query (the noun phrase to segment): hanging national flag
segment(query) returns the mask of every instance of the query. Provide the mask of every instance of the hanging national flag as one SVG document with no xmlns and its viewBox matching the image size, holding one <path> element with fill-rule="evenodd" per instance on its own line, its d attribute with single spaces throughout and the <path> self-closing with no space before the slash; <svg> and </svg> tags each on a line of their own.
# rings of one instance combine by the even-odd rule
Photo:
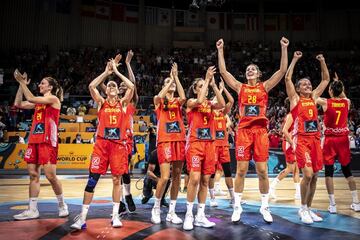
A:
<svg viewBox="0 0 360 240">
<path fill-rule="evenodd" d="M 153 7 L 146 7 L 145 12 L 146 19 L 145 20 L 146 25 L 157 25 L 158 21 L 157 8 Z"/>
<path fill-rule="evenodd" d="M 246 21 L 246 29 L 249 31 L 257 31 L 259 29 L 259 25 L 258 16 L 253 14 L 249 14 L 248 16 L 247 14 Z"/>
<path fill-rule="evenodd" d="M 95 15 L 95 0 L 82 0 L 81 7 L 81 15 L 83 16 L 90 17 L 94 17 Z"/>
<path fill-rule="evenodd" d="M 186 20 L 187 20 L 186 23 L 187 26 L 198 27 L 199 25 L 199 14 L 200 13 L 196 12 L 187 11 L 186 14 L 187 15 Z"/>
<path fill-rule="evenodd" d="M 111 19 L 115 21 L 124 21 L 124 18 L 125 6 L 121 4 L 114 3 L 112 4 L 111 13 Z"/>
<path fill-rule="evenodd" d="M 233 29 L 241 30 L 245 30 L 246 28 L 246 16 L 242 14 L 240 15 L 234 15 L 232 18 L 232 26 L 235 28 Z"/>
<path fill-rule="evenodd" d="M 111 10 L 110 6 L 107 2 L 97 1 L 96 4 L 96 10 L 95 14 L 96 18 L 103 19 L 108 19 L 110 18 Z"/>
<path fill-rule="evenodd" d="M 126 6 L 125 16 L 126 22 L 134 23 L 138 23 L 138 17 L 139 19 L 138 12 L 138 6 Z"/>
<path fill-rule="evenodd" d="M 292 26 L 293 30 L 298 31 L 303 31 L 304 29 L 304 16 L 302 15 L 294 15 L 292 19 Z"/>
<path fill-rule="evenodd" d="M 288 16 L 285 14 L 283 14 L 279 16 L 279 30 L 282 31 L 287 31 L 288 29 Z"/>
<path fill-rule="evenodd" d="M 212 12 L 208 12 L 207 17 L 207 25 L 208 29 L 219 29 L 220 26 L 219 13 Z"/>
<path fill-rule="evenodd" d="M 185 11 L 180 10 L 176 10 L 175 15 L 175 26 L 179 26 L 178 27 L 184 26 L 185 21 L 184 20 L 185 15 Z"/>
<path fill-rule="evenodd" d="M 277 15 L 265 15 L 264 18 L 264 30 L 267 31 L 275 31 L 279 30 L 279 26 L 278 17 Z"/>
<path fill-rule="evenodd" d="M 171 13 L 170 11 L 172 10 L 168 9 L 164 9 L 160 8 L 158 10 L 158 24 L 162 26 L 169 26 L 170 24 L 170 17 Z"/>
</svg>

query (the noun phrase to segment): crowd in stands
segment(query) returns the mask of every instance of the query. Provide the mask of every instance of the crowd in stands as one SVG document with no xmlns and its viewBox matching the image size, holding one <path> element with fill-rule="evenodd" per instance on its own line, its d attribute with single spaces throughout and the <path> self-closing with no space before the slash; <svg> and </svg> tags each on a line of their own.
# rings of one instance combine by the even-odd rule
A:
<svg viewBox="0 0 360 240">
<path fill-rule="evenodd" d="M 87 47 L 74 49 L 61 49 L 53 57 L 46 48 L 38 50 L 10 50 L 0 62 L 4 71 L 4 82 L 0 87 L 0 95 L 10 94 L 14 98 L 18 85 L 14 80 L 12 74 L 15 68 L 27 72 L 31 79 L 30 88 L 33 92 L 37 92 L 37 83 L 45 76 L 49 75 L 55 77 L 61 84 L 65 93 L 65 100 L 62 106 L 62 114 L 71 115 L 85 115 L 92 108 L 98 107 L 89 97 L 82 101 L 69 96 L 77 95 L 82 97 L 89 96 L 88 85 L 103 69 L 107 60 L 117 53 L 125 54 L 128 49 L 106 49 L 99 47 Z M 154 95 L 160 91 L 164 78 L 168 76 L 172 61 L 178 62 L 179 70 L 179 77 L 186 91 L 195 77 L 204 77 L 207 67 L 211 65 L 217 65 L 217 51 L 215 45 L 205 49 L 163 49 L 159 50 L 151 49 L 133 49 L 135 55 L 131 64 L 135 74 L 138 94 L 151 100 Z M 320 66 L 314 55 L 324 53 L 332 77 L 335 71 L 344 82 L 348 96 L 353 102 L 349 117 L 349 127 L 353 135 L 354 143 L 360 148 L 360 102 L 357 93 L 360 89 L 360 60 L 359 49 L 360 45 L 354 44 L 347 46 L 346 50 L 335 43 L 330 43 L 325 46 L 317 42 L 307 42 L 291 43 L 289 50 L 289 60 L 294 50 L 299 50 L 303 51 L 303 57 L 296 67 L 294 74 L 294 79 L 307 76 L 312 80 L 313 87 L 320 83 Z M 225 42 L 225 59 L 228 71 L 232 73 L 238 80 L 245 82 L 244 72 L 247 65 L 252 62 L 260 66 L 263 81 L 270 77 L 279 67 L 280 43 L 238 42 L 229 43 Z M 273 144 L 276 145 L 277 137 L 273 137 L 274 133 L 279 135 L 282 121 L 286 113 L 283 102 L 286 96 L 284 83 L 280 83 L 276 88 L 271 91 L 267 112 L 269 120 L 269 136 L 274 139 Z M 4 130 L 13 131 L 25 128 L 20 124 L 31 118 L 31 111 L 25 110 L 20 110 L 13 106 L 13 99 L 7 98 L 0 102 L 0 142 L 2 139 Z M 149 115 L 151 124 L 156 126 L 156 119 L 153 109 L 153 105 L 140 102 L 137 115 Z M 237 102 L 235 102 L 231 117 L 235 124 L 238 119 Z M 140 131 L 146 132 L 149 126 L 147 122 L 141 122 Z M 125 67 L 121 65 L 120 69 L 125 72 Z M 235 98 L 236 93 L 230 90 Z"/>
</svg>

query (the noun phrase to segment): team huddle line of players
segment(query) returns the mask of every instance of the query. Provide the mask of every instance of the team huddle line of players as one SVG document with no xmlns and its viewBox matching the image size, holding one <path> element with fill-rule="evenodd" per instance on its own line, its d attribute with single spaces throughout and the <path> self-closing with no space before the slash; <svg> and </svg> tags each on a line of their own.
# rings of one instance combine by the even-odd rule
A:
<svg viewBox="0 0 360 240">
<path fill-rule="evenodd" d="M 246 67 L 246 83 L 241 83 L 227 70 L 224 58 L 224 42 L 221 38 L 216 44 L 218 52 L 218 66 L 222 79 L 218 87 L 214 78 L 216 71 L 215 66 L 208 67 L 205 78 L 195 78 L 186 95 L 179 78 L 177 63 L 173 64 L 169 76 L 164 80 L 161 91 L 153 98 L 157 117 L 157 154 L 161 175 L 157 183 L 154 204 L 151 213 L 151 221 L 155 224 L 161 223 L 161 200 L 169 179 L 171 179 L 169 211 L 166 216 L 166 221 L 176 224 L 183 224 L 183 230 L 192 230 L 194 225 L 207 228 L 214 227 L 215 223 L 208 220 L 205 214 L 205 205 L 209 184 L 213 185 L 213 179 L 215 170 L 222 167 L 233 205 L 232 222 L 239 222 L 243 210 L 241 205 L 246 173 L 252 158 L 255 162 L 261 196 L 260 212 L 265 222 L 272 223 L 273 219 L 269 207 L 269 195 L 275 197 L 275 185 L 291 171 L 295 175 L 296 197 L 301 199 L 301 206 L 298 213 L 302 222 L 309 224 L 324 220 L 311 209 L 316 188 L 318 173 L 325 164 L 325 176 L 330 202 L 329 211 L 336 214 L 336 207 L 332 177 L 334 170 L 333 166 L 336 156 L 341 163 L 342 171 L 348 182 L 352 197 L 351 210 L 360 211 L 360 205 L 357 194 L 355 182 L 350 169 L 350 154 L 347 122 L 350 100 L 345 96 L 343 83 L 336 77 L 329 87 L 330 99 L 320 97 L 331 81 L 323 54 L 316 55 L 321 67 L 321 82 L 314 90 L 309 78 L 302 78 L 293 83 L 292 76 L 296 64 L 302 56 L 302 52 L 296 51 L 288 67 L 288 39 L 283 37 L 280 41 L 281 49 L 280 67 L 268 80 L 260 81 L 261 71 L 257 65 L 251 64 Z M 133 116 L 138 98 L 135 85 L 135 78 L 130 65 L 133 53 L 130 49 L 125 60 L 129 79 L 118 71 L 121 54 L 109 60 L 104 71 L 89 84 L 89 90 L 92 97 L 98 104 L 98 123 L 95 143 L 89 168 L 89 175 L 84 194 L 81 212 L 70 227 L 81 230 L 86 228 L 86 218 L 99 177 L 105 174 L 110 165 L 113 187 L 112 197 L 113 203 L 111 222 L 113 227 L 122 227 L 120 214 L 126 206 L 121 200 L 123 181 L 125 198 L 129 211 L 133 212 L 136 208 L 130 193 L 130 177 L 128 173 L 128 164 L 132 149 Z M 35 109 L 28 147 L 25 156 L 30 177 L 29 192 L 29 209 L 13 217 L 18 220 L 39 218 L 37 204 L 40 187 L 39 179 L 42 166 L 59 202 L 59 217 L 69 216 L 68 208 L 64 200 L 62 186 L 56 175 L 56 163 L 58 146 L 57 133 L 62 95 L 62 90 L 57 81 L 50 77 L 45 77 L 39 85 L 41 96 L 34 96 L 27 87 L 30 81 L 26 73 L 15 70 L 14 75 L 20 86 L 16 96 L 15 104 L 18 108 Z M 268 99 L 268 92 L 285 77 L 288 113 L 285 119 L 282 129 L 284 135 L 283 148 L 288 166 L 270 185 L 267 170 L 267 163 L 269 156 L 268 121 L 266 114 Z M 228 134 L 228 129 L 231 124 L 228 115 L 231 111 L 234 100 L 226 86 L 237 92 L 240 121 L 237 126 L 235 151 L 237 166 L 234 184 L 231 176 Z M 185 162 L 189 176 L 185 220 L 181 219 L 176 213 L 176 203 L 178 195 L 182 170 Z M 317 105 L 321 106 L 324 111 L 325 139 L 322 147 L 320 141 L 320 128 Z M 182 112 L 185 106 L 188 123 L 188 130 L 186 135 Z M 194 218 L 193 207 L 196 196 L 198 200 L 197 213 Z M 215 96 L 211 99 L 207 96 L 210 87 Z M 113 79 L 114 75 L 122 80 L 120 86 Z M 299 168 L 304 176 L 299 183 Z"/>
</svg>

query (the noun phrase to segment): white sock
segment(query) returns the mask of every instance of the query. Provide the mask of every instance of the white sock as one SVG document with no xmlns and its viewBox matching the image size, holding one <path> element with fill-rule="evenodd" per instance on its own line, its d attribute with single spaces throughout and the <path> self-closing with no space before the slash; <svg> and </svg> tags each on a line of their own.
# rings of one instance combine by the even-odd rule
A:
<svg viewBox="0 0 360 240">
<path fill-rule="evenodd" d="M 300 183 L 294 183 L 296 192 L 296 194 L 300 195 L 301 193 L 300 187 Z"/>
<path fill-rule="evenodd" d="M 131 184 L 123 184 L 123 195 L 126 196 L 130 195 L 131 193 L 130 192 L 130 188 Z"/>
<path fill-rule="evenodd" d="M 240 193 L 234 192 L 234 206 L 236 207 L 240 207 L 241 203 L 242 193 Z"/>
<path fill-rule="evenodd" d="M 268 204 L 269 200 L 269 195 L 268 193 L 266 194 L 261 194 L 261 208 L 265 208 L 269 206 Z"/>
<path fill-rule="evenodd" d="M 37 210 L 37 206 L 38 198 L 30 198 L 29 201 L 29 209 L 34 211 Z"/>
<path fill-rule="evenodd" d="M 119 210 L 120 203 L 118 202 L 113 202 L 113 214 L 112 212 L 113 216 L 116 214 L 118 214 Z"/>
<path fill-rule="evenodd" d="M 58 201 L 58 204 L 61 208 L 62 207 L 65 205 L 63 194 L 59 194 L 61 195 L 56 195 L 56 197 Z"/>
<path fill-rule="evenodd" d="M 359 203 L 358 194 L 357 195 L 357 190 L 353 190 L 355 191 L 351 191 L 352 199 L 353 199 L 352 202 L 355 203 Z"/>
<path fill-rule="evenodd" d="M 303 210 L 308 210 L 308 208 L 307 204 L 305 204 L 303 205 L 302 203 L 301 208 Z"/>
<path fill-rule="evenodd" d="M 233 188 L 229 188 L 228 190 L 230 195 L 230 198 L 233 199 L 234 199 L 234 189 Z"/>
<path fill-rule="evenodd" d="M 177 200 L 170 200 L 169 211 L 169 213 L 175 213 L 176 201 Z"/>
<path fill-rule="evenodd" d="M 329 197 L 330 205 L 336 205 L 334 194 L 329 194 Z"/>
<path fill-rule="evenodd" d="M 197 214 L 198 216 L 202 216 L 206 214 L 204 212 L 205 210 L 205 204 L 204 203 L 200 204 L 199 202 L 198 207 Z"/>
<path fill-rule="evenodd" d="M 220 186 L 220 182 L 215 182 L 214 184 L 214 188 L 216 192 L 220 192 L 221 190 Z"/>
<path fill-rule="evenodd" d="M 81 217 L 83 221 L 85 221 L 87 216 L 90 205 L 87 205 L 83 204 L 82 206 Z"/>
<path fill-rule="evenodd" d="M 277 184 L 281 181 L 276 177 L 272 182 L 271 181 L 270 188 L 271 188 L 275 189 Z"/>
<path fill-rule="evenodd" d="M 209 194 L 211 199 L 215 199 L 214 188 L 210 189 L 209 187 Z"/>
<path fill-rule="evenodd" d="M 160 208 L 161 199 L 155 198 L 154 208 Z"/>
<path fill-rule="evenodd" d="M 192 215 L 193 215 L 193 207 L 194 203 L 192 202 L 187 202 L 187 210 L 186 215 L 189 215 L 187 214 Z"/>
</svg>

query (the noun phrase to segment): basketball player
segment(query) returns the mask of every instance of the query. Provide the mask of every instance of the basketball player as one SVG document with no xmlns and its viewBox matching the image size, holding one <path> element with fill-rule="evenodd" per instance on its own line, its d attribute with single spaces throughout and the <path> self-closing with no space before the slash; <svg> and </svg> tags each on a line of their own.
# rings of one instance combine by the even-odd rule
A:
<svg viewBox="0 0 360 240">
<path fill-rule="evenodd" d="M 316 105 L 316 101 L 321 95 L 329 83 L 329 73 L 324 58 L 322 54 L 317 55 L 316 58 L 320 63 L 322 80 L 316 89 L 312 90 L 312 85 L 309 78 L 302 78 L 298 80 L 294 86 L 292 79 L 293 70 L 297 62 L 302 56 L 301 51 L 295 52 L 291 63 L 285 77 L 286 90 L 290 103 L 290 109 L 294 122 L 294 135 L 295 155 L 297 163 L 303 174 L 303 177 L 301 181 L 301 207 L 298 213 L 302 222 L 308 224 L 312 224 L 314 221 L 319 222 L 323 220 L 321 217 L 316 214 L 310 209 L 315 192 L 318 172 L 323 167 L 322 154 L 320 143 L 320 127 L 318 123 L 318 113 Z"/>
<path fill-rule="evenodd" d="M 296 163 L 295 153 L 292 132 L 294 125 L 293 119 L 290 110 L 290 103 L 288 97 L 285 100 L 285 106 L 287 110 L 287 114 L 284 120 L 282 130 L 283 136 L 282 147 L 285 157 L 286 164 L 286 168 L 282 170 L 270 185 L 270 197 L 276 199 L 276 185 L 290 173 L 292 173 L 296 192 L 295 191 L 294 199 L 301 199 L 300 192 L 300 184 L 299 169 Z"/>
<path fill-rule="evenodd" d="M 75 222 L 71 227 L 77 229 L 86 229 L 86 217 L 94 194 L 94 190 L 101 175 L 105 174 L 110 164 L 113 184 L 113 191 L 112 195 L 113 201 L 113 209 L 111 222 L 113 227 L 121 227 L 122 224 L 118 215 L 121 196 L 121 176 L 128 171 L 127 149 L 124 143 L 126 139 L 125 132 L 126 123 L 123 122 L 124 116 L 123 105 L 129 103 L 132 97 L 130 94 L 121 99 L 118 98 L 119 90 L 116 81 L 109 81 L 106 86 L 106 100 L 101 96 L 97 88 L 102 82 L 114 72 L 130 89 L 134 89 L 134 84 L 117 70 L 117 65 L 120 58 L 118 54 L 115 59 L 108 62 L 104 72 L 92 81 L 89 85 L 89 89 L 92 97 L 98 104 L 98 119 L 99 123 L 97 129 L 97 136 L 91 160 L 89 178 L 85 189 L 82 210 L 80 214 L 75 218 Z"/>
<path fill-rule="evenodd" d="M 214 109 L 221 109 L 225 107 L 225 101 L 215 83 L 214 77 L 215 71 L 215 67 L 208 67 L 205 80 L 198 78 L 194 81 L 188 91 L 189 97 L 186 110 L 188 118 L 189 127 L 186 145 L 186 158 L 189 175 L 189 181 L 187 191 L 187 210 L 183 226 L 183 230 L 193 230 L 193 225 L 207 228 L 215 226 L 215 223 L 208 220 L 205 215 L 205 205 L 209 183 L 210 176 L 215 173 L 215 146 L 214 144 L 215 134 L 213 112 Z M 207 97 L 209 84 L 215 93 L 217 99 L 217 103 L 212 103 Z M 198 210 L 194 222 L 193 211 L 193 205 L 197 193 L 198 197 Z"/>
<path fill-rule="evenodd" d="M 123 109 L 125 113 L 123 121 L 126 123 L 125 129 L 126 133 L 126 146 L 128 153 L 128 162 L 130 163 L 132 157 L 133 145 L 133 116 L 136 111 L 136 105 L 138 101 L 138 98 L 136 86 L 135 77 L 131 67 L 131 60 L 134 54 L 132 50 L 128 50 L 125 62 L 127 68 L 129 79 L 134 85 L 134 89 L 129 89 L 125 83 L 121 81 L 119 88 L 119 97 L 125 97 L 125 95 L 131 95 L 133 96 L 131 100 L 128 104 L 124 104 Z M 123 195 L 129 211 L 131 213 L 135 212 L 136 208 L 130 191 L 131 183 L 130 175 L 128 172 L 123 174 L 122 178 L 123 188 Z M 121 215 L 126 213 L 126 206 L 123 201 L 120 201 L 119 214 Z M 105 94 L 106 90 L 106 87 L 104 83 L 101 83 L 101 89 Z M 121 54 L 120 56 L 119 62 L 121 59 Z"/>
<path fill-rule="evenodd" d="M 158 161 L 160 165 L 160 170 L 161 174 L 157 184 L 155 195 L 155 202 L 151 214 L 151 220 L 154 224 L 158 224 L 161 222 L 160 209 L 161 200 L 170 177 L 170 167 L 172 167 L 172 174 L 171 172 L 172 182 L 170 192 L 170 199 L 169 211 L 166 218 L 166 221 L 176 224 L 182 224 L 183 222 L 181 218 L 179 218 L 175 212 L 176 202 L 180 186 L 181 174 L 185 158 L 185 130 L 182 113 L 181 109 L 186 100 L 186 96 L 178 76 L 178 68 L 176 63 L 174 63 L 171 69 L 170 76 L 164 80 L 163 88 L 154 98 L 154 103 L 156 115 L 158 120 L 157 125 L 158 132 L 157 137 L 157 147 Z M 178 97 L 173 96 L 176 90 L 179 96 Z"/>
<path fill-rule="evenodd" d="M 350 151 L 348 121 L 348 114 L 350 107 L 350 100 L 345 96 L 343 83 L 338 79 L 337 74 L 333 81 L 330 85 L 329 90 L 329 94 L 331 98 L 327 99 L 323 98 L 318 98 L 316 103 L 320 105 L 324 112 L 324 116 L 325 138 L 323 148 L 323 154 L 325 169 L 325 182 L 329 196 L 330 204 L 327 210 L 331 213 L 336 213 L 337 209 L 334 194 L 333 174 L 334 172 L 334 163 L 336 156 L 340 163 L 343 174 L 347 181 L 352 197 L 352 203 L 349 207 L 356 212 L 360 211 L 360 205 L 356 187 L 356 183 L 352 174 L 350 166 L 350 159 L 351 155 Z"/>
<path fill-rule="evenodd" d="M 280 69 L 273 74 L 269 79 L 263 82 L 260 81 L 261 72 L 258 66 L 254 64 L 247 65 L 246 74 L 247 83 L 244 84 L 236 80 L 232 74 L 227 71 L 224 58 L 224 43 L 221 38 L 216 44 L 218 51 L 218 57 L 220 73 L 225 81 L 232 89 L 238 93 L 239 111 L 240 118 L 239 120 L 236 143 L 237 170 L 235 180 L 235 204 L 231 220 L 235 222 L 239 221 L 242 213 L 241 200 L 244 187 L 244 183 L 250 160 L 254 159 L 259 180 L 259 188 L 261 195 L 261 206 L 260 211 L 265 222 L 269 223 L 273 222 L 268 203 L 269 199 L 269 185 L 267 164 L 269 153 L 269 142 L 267 130 L 268 120 L 266 117 L 266 111 L 268 99 L 268 92 L 280 82 L 286 72 L 288 64 L 287 48 L 289 44 L 289 40 L 283 37 L 280 41 L 281 47 L 281 54 Z"/>
<path fill-rule="evenodd" d="M 219 87 L 221 93 L 224 91 L 228 101 L 226 104 L 224 109 L 217 110 L 213 110 L 214 123 L 215 129 L 215 144 L 216 166 L 217 170 L 223 171 L 225 176 L 225 182 L 229 191 L 231 200 L 230 203 L 233 203 L 234 199 L 233 182 L 230 163 L 230 156 L 228 136 L 228 129 L 231 125 L 231 121 L 227 114 L 231 111 L 234 102 L 233 98 L 224 85 L 224 81 L 221 81 Z M 218 206 L 215 197 L 214 182 L 215 178 L 215 174 L 212 174 L 209 183 L 210 206 L 214 207 Z M 216 98 L 212 101 L 216 103 Z"/>
<path fill-rule="evenodd" d="M 46 77 L 42 79 L 39 85 L 39 89 L 42 96 L 34 96 L 30 91 L 27 86 L 30 82 L 27 78 L 26 72 L 22 76 L 16 68 L 14 74 L 14 78 L 19 82 L 20 86 L 17 92 L 14 106 L 23 109 L 35 109 L 33 117 L 32 125 L 29 138 L 28 147 L 25 154 L 24 159 L 27 163 L 27 167 L 30 178 L 29 191 L 29 208 L 23 212 L 14 216 L 15 220 L 22 220 L 38 218 L 39 214 L 37 206 L 38 198 L 40 190 L 40 180 L 41 168 L 43 168 L 46 176 L 52 187 L 58 201 L 59 217 L 65 217 L 69 215 L 68 207 L 64 201 L 62 186 L 56 175 L 56 167 L 58 151 L 58 127 L 61 104 L 63 96 L 63 90 L 55 79 L 51 77 Z M 23 101 L 23 94 L 27 100 Z"/>
</svg>

